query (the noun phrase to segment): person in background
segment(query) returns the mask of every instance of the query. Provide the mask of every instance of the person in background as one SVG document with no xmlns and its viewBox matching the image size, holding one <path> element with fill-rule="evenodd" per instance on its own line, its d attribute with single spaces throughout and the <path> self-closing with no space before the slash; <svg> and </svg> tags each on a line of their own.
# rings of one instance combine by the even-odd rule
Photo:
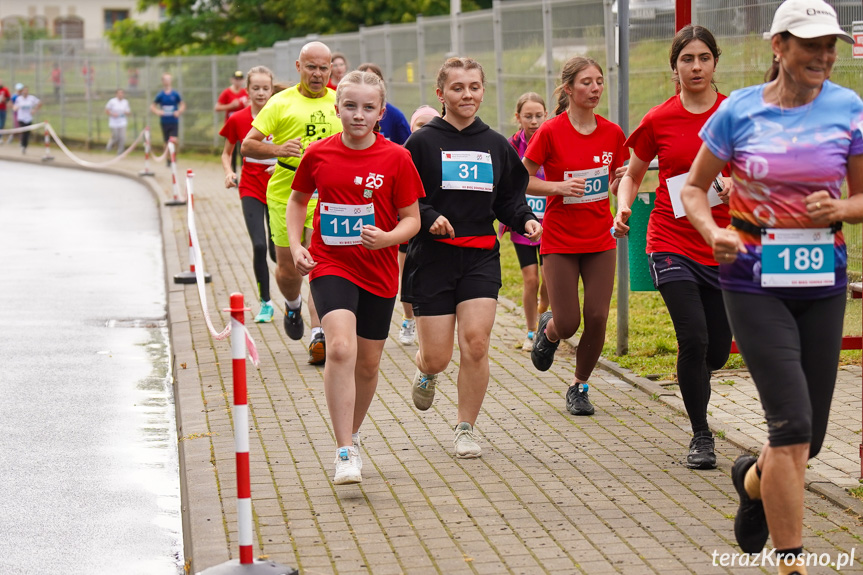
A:
<svg viewBox="0 0 863 575">
<path fill-rule="evenodd" d="M 166 73 L 162 75 L 162 89 L 156 96 L 150 107 L 151 111 L 156 115 L 160 117 L 160 124 L 165 145 L 166 146 L 171 138 L 177 139 L 179 132 L 179 119 L 186 109 L 186 105 L 181 96 L 177 91 L 172 88 L 172 76 Z M 170 166 L 171 162 L 170 154 L 167 159 L 167 165 Z"/>
<path fill-rule="evenodd" d="M 54 97 L 56 102 L 59 102 L 62 96 L 62 71 L 60 67 L 59 63 L 55 63 L 52 68 L 50 77 L 54 92 Z"/>
<path fill-rule="evenodd" d="M 819 453 L 827 430 L 842 341 L 847 283 L 847 250 L 841 224 L 863 222 L 863 102 L 857 94 L 828 80 L 837 57 L 837 39 L 852 43 L 852 38 L 840 28 L 834 8 L 821 0 L 787 0 L 777 7 L 769 33 L 773 62 L 765 83 L 734 91 L 705 124 L 700 133 L 703 142 L 680 195 L 688 218 L 710 247 L 717 262 L 726 310 L 735 340 L 757 388 L 767 421 L 768 438 L 759 456 L 741 455 L 732 466 L 731 478 L 740 500 L 734 524 L 735 538 L 744 553 L 760 553 L 770 537 L 781 574 L 807 575 L 803 543 L 804 484 L 808 460 Z M 735 186 L 730 198 L 731 226 L 722 228 L 712 216 L 707 192 L 722 169 L 730 163 Z M 847 195 L 844 199 L 841 186 L 847 178 Z"/>
<path fill-rule="evenodd" d="M 5 127 L 8 106 L 10 102 L 11 94 L 8 88 L 3 83 L 2 79 L 0 79 L 0 130 L 4 129 Z M 0 135 L 0 144 L 3 143 L 2 135 Z"/>
<path fill-rule="evenodd" d="M 540 254 L 540 242 L 533 242 L 519 234 L 514 233 L 501 223 L 498 231 L 500 236 L 509 230 L 511 240 L 517 256 L 523 279 L 523 291 L 522 302 L 528 331 L 521 350 L 532 351 L 539 315 L 548 310 L 549 304 L 547 289 L 543 274 L 540 269 L 542 258 Z M 547 117 L 547 112 L 544 100 L 540 95 L 534 92 L 528 92 L 519 97 L 516 107 L 515 119 L 520 128 L 509 140 L 518 152 L 520 158 L 523 158 L 531 137 L 535 134 Z M 542 196 L 528 196 L 527 201 L 541 225 L 544 214 L 547 198 Z M 544 171 L 540 167 L 535 176 L 544 180 Z"/>
<path fill-rule="evenodd" d="M 271 233 L 276 249 L 276 281 L 285 301 L 284 330 L 291 340 L 301 340 L 306 330 L 302 315 L 302 291 L 303 277 L 295 267 L 286 225 L 286 210 L 292 191 L 292 183 L 305 150 L 319 140 L 341 132 L 342 126 L 335 112 L 335 92 L 326 87 L 330 72 L 331 52 L 324 43 L 313 41 L 303 46 L 295 63 L 301 82 L 273 96 L 253 121 L 252 128 L 242 143 L 242 156 L 260 159 L 277 158 L 277 164 L 267 187 L 267 203 L 270 214 Z M 312 365 L 323 365 L 326 361 L 326 338 L 316 311 L 312 292 L 307 302 L 311 327 L 308 363 Z M 307 246 L 311 239 L 317 198 L 309 200 L 302 243 Z M 272 134 L 272 143 L 265 142 Z"/>
<path fill-rule="evenodd" d="M 332 52 L 331 73 L 327 85 L 328 89 L 335 90 L 340 80 L 345 76 L 349 69 L 349 64 L 345 55 L 339 52 Z"/>
<path fill-rule="evenodd" d="M 687 25 L 676 34 L 671 44 L 670 65 L 678 93 L 649 111 L 626 142 L 633 154 L 618 191 L 618 210 L 614 222 L 616 237 L 622 237 L 629 231 L 628 220 L 641 183 L 652 159 L 659 156 L 659 182 L 647 229 L 647 251 L 650 271 L 654 284 L 662 296 L 674 325 L 678 345 L 677 378 L 693 433 L 685 465 L 694 469 L 712 469 L 716 467 L 715 444 L 707 419 L 711 388 L 711 373 L 723 367 L 728 359 L 732 338 L 719 283 L 719 265 L 698 232 L 681 213 L 675 213 L 669 186 L 678 194 L 682 186 L 673 183 L 685 179 L 701 144 L 698 132 L 726 98 L 715 89 L 713 79 L 720 53 L 714 35 L 704 27 Z M 712 208 L 713 219 L 723 228 L 729 224 L 727 200 L 732 186 L 731 178 L 722 178 L 721 202 Z"/>
<path fill-rule="evenodd" d="M 249 96 L 244 85 L 245 77 L 242 71 L 239 70 L 234 72 L 231 78 L 231 85 L 220 93 L 214 109 L 218 112 L 225 111 L 225 124 L 233 114 L 245 108 L 249 103 Z M 237 160 L 239 153 L 239 146 L 234 146 L 231 158 L 231 170 L 236 173 L 237 169 Z"/>
<path fill-rule="evenodd" d="M 403 301 L 402 303 L 403 315 L 398 337 L 399 342 L 403 345 L 412 345 L 416 340 L 416 323 L 413 311 L 412 305 Z M 410 123 L 412 133 L 423 126 L 435 117 L 440 117 L 440 113 L 436 110 L 428 106 L 422 106 L 413 113 Z M 408 246 L 408 241 L 399 245 L 398 261 L 399 263 L 399 278 L 400 286 L 404 268 L 404 264 Z"/>
<path fill-rule="evenodd" d="M 276 158 L 264 159 L 246 158 L 242 165 L 243 174 L 239 181 L 231 163 L 233 153 L 251 129 L 253 121 L 274 93 L 272 72 L 263 65 L 251 68 L 246 76 L 246 88 L 250 96 L 251 105 L 230 116 L 219 134 L 226 138 L 221 160 L 225 176 L 225 188 L 238 187 L 244 218 L 253 247 L 253 267 L 261 308 L 254 321 L 258 323 L 268 323 L 273 320 L 274 310 L 270 292 L 269 271 L 266 259 L 268 252 L 272 261 L 276 262 L 276 248 L 271 239 L 269 214 L 266 198 L 267 187 L 270 177 L 270 171 L 276 164 Z"/>
<path fill-rule="evenodd" d="M 105 112 L 109 118 L 108 124 L 111 133 L 110 138 L 106 146 L 106 150 L 109 151 L 116 145 L 117 155 L 121 154 L 125 149 L 125 145 L 127 122 L 127 116 L 131 114 L 131 111 L 129 103 L 125 96 L 123 89 L 118 89 L 115 96 L 108 101 L 105 108 Z"/>
<path fill-rule="evenodd" d="M 14 110 L 14 104 L 16 100 L 20 95 L 25 85 L 19 82 L 20 83 L 16 83 L 12 92 L 9 102 L 12 107 L 12 128 L 18 128 L 19 126 L 17 118 L 17 115 Z M 7 139 L 7 143 L 11 143 L 16 135 L 11 133 Z M 2 139 L 1 135 L 0 139 Z"/>
<path fill-rule="evenodd" d="M 403 113 L 391 103 L 387 103 L 383 117 L 380 123 L 380 130 L 383 136 L 399 145 L 403 145 L 411 133 L 410 127 Z M 358 68 L 359 71 L 369 71 L 378 76 L 381 80 L 385 82 L 381 68 L 373 63 L 363 63 Z"/>
<path fill-rule="evenodd" d="M 35 115 L 41 107 L 41 101 L 36 97 L 30 94 L 27 86 L 23 84 L 20 94 L 16 97 L 13 107 L 19 127 L 27 127 L 31 125 Z M 26 131 L 21 134 L 21 151 L 22 155 L 26 154 L 31 132 Z"/>
<path fill-rule="evenodd" d="M 577 346 L 575 378 L 566 392 L 566 409 L 571 415 L 588 416 L 595 414 L 588 395 L 589 379 L 602 351 L 614 281 L 616 261 L 616 242 L 610 231 L 612 224 L 609 195 L 616 194 L 624 163 L 629 157 L 621 127 L 594 113 L 604 90 L 604 78 L 601 66 L 593 59 L 578 56 L 570 59 L 563 66 L 560 85 L 554 90 L 558 100 L 554 118 L 545 122 L 529 142 L 523 160 L 530 176 L 529 195 L 550 196 L 546 207 L 541 251 L 551 308 L 540 317 L 531 354 L 532 363 L 540 372 L 551 368 L 559 342 L 574 335 L 584 319 L 584 329 Z M 583 311 L 578 293 L 579 279 L 584 284 Z M 536 176 L 541 166 L 544 170 L 545 181 Z"/>
</svg>

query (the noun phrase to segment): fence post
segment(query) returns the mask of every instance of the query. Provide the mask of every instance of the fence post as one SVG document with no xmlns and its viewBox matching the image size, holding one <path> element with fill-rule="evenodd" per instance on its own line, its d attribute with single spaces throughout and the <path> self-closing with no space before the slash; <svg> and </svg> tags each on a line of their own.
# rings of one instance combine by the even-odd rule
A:
<svg viewBox="0 0 863 575">
<path fill-rule="evenodd" d="M 424 20 L 422 15 L 418 15 L 416 20 L 417 32 L 417 61 L 418 71 L 417 75 L 419 88 L 419 93 L 420 97 L 419 101 L 420 105 L 426 104 L 426 95 L 424 91 L 424 83 L 426 74 L 425 57 L 424 28 Z"/>
<path fill-rule="evenodd" d="M 506 110 L 505 93 L 505 83 L 503 65 L 502 11 L 501 0 L 493 0 L 492 9 L 493 39 L 495 58 L 495 64 L 497 81 L 496 100 L 498 111 L 497 129 L 499 133 L 504 133 L 503 121 L 506 116 L 504 112 Z"/>
<path fill-rule="evenodd" d="M 617 297 L 617 355 L 628 355 L 629 315 L 629 266 L 628 239 L 625 235 L 617 241 L 618 292 Z M 619 33 L 619 76 L 620 80 L 618 96 L 620 117 L 618 123 L 625 135 L 629 134 L 628 126 L 629 122 L 629 88 L 628 84 L 629 66 L 629 0 L 618 0 Z"/>
</svg>

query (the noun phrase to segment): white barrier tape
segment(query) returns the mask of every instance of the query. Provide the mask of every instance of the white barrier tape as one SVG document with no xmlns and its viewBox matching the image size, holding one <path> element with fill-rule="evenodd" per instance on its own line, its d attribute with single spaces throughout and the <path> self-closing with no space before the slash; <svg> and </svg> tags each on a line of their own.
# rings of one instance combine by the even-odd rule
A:
<svg viewBox="0 0 863 575">
<path fill-rule="evenodd" d="M 42 122 L 28 126 L 22 127 L 17 128 L 5 129 L 0 130 L 0 136 L 5 135 L 17 134 L 22 133 L 29 131 L 34 131 L 41 128 L 46 124 L 43 122 Z"/>
<path fill-rule="evenodd" d="M 169 151 L 169 146 L 166 145 L 166 146 L 162 153 L 158 156 L 152 155 L 153 154 L 152 149 L 152 145 L 151 147 L 151 151 L 152 159 L 155 162 L 161 162 L 161 161 L 166 159 Z"/>
<path fill-rule="evenodd" d="M 74 162 L 83 167 L 96 168 L 106 167 L 118 162 L 130 154 L 140 142 L 143 137 L 143 132 L 140 133 L 129 147 L 121 154 L 106 162 L 92 162 L 84 160 L 75 155 L 62 141 L 53 129 L 51 125 L 46 123 L 45 126 L 59 148 Z"/>
<path fill-rule="evenodd" d="M 193 209 L 193 193 L 191 189 L 191 183 L 187 177 L 188 188 L 187 193 L 188 198 L 187 221 L 194 257 L 196 281 L 199 297 L 207 326 L 212 336 L 217 340 L 223 340 L 231 334 L 231 326 L 229 322 L 221 332 L 216 332 L 211 320 L 208 309 L 208 302 L 205 289 L 205 282 L 203 260 L 198 241 Z M 248 354 L 255 366 L 259 367 L 259 358 L 254 340 L 247 328 L 243 326 L 245 333 Z"/>
</svg>

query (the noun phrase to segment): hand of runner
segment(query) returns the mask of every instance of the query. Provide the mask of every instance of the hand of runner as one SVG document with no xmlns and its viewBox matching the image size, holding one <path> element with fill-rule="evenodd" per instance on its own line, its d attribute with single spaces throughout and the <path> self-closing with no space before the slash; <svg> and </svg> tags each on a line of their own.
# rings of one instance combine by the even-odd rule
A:
<svg viewBox="0 0 863 575">
<path fill-rule="evenodd" d="M 275 154 L 278 157 L 302 157 L 302 148 L 301 139 L 300 137 L 287 141 L 276 147 Z"/>
<path fill-rule="evenodd" d="M 447 218 L 441 215 L 435 221 L 429 229 L 429 232 L 434 235 L 445 235 L 453 239 L 455 238 L 454 230 Z"/>
<path fill-rule="evenodd" d="M 558 195 L 566 197 L 583 197 L 585 189 L 585 178 L 573 178 L 568 180 L 554 183 L 554 195 Z"/>
<path fill-rule="evenodd" d="M 729 177 L 724 177 L 720 176 L 718 179 L 722 185 L 722 189 L 717 191 L 718 196 L 723 203 L 727 205 L 729 201 L 731 192 L 732 192 L 734 186 L 733 183 L 733 179 Z"/>
<path fill-rule="evenodd" d="M 614 238 L 620 238 L 626 236 L 631 227 L 626 224 L 631 215 L 631 209 L 623 206 L 618 206 L 618 211 L 614 219 L 613 232 Z"/>
<path fill-rule="evenodd" d="M 238 185 L 236 173 L 231 172 L 225 176 L 225 188 L 229 189 Z"/>
<path fill-rule="evenodd" d="M 710 243 L 712 247 L 715 260 L 721 264 L 726 264 L 733 263 L 736 259 L 739 253 L 747 253 L 745 246 L 736 231 L 725 228 L 721 228 L 717 227 L 711 237 Z"/>
<path fill-rule="evenodd" d="M 615 171 L 613 180 L 610 185 L 609 191 L 616 197 L 618 189 L 622 177 L 626 174 L 627 168 L 626 166 L 620 166 Z"/>
<path fill-rule="evenodd" d="M 300 245 L 300 246 L 290 248 L 295 267 L 301 275 L 306 275 L 318 264 L 313 259 L 308 250 L 304 246 Z"/>
<path fill-rule="evenodd" d="M 533 242 L 538 241 L 542 234 L 542 225 L 538 221 L 534 220 L 529 220 L 524 226 L 524 234 L 529 240 Z"/>
<path fill-rule="evenodd" d="M 831 198 L 829 193 L 825 190 L 820 190 L 807 196 L 804 201 L 807 212 L 814 223 L 825 226 L 842 219 L 839 210 L 840 206 Z"/>
<path fill-rule="evenodd" d="M 363 225 L 360 236 L 361 238 L 363 247 L 371 250 L 375 250 L 391 246 L 392 244 L 387 241 L 388 233 L 372 225 Z"/>
</svg>

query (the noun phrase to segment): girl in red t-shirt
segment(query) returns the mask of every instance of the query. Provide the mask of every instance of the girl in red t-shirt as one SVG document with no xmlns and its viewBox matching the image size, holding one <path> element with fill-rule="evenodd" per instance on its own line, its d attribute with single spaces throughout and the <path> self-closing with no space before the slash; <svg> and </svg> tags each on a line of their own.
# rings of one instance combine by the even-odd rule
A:
<svg viewBox="0 0 863 575">
<path fill-rule="evenodd" d="M 670 65 L 679 93 L 649 111 L 626 142 L 634 153 L 619 187 L 618 212 L 614 221 L 615 235 L 620 238 L 627 233 L 630 210 L 650 161 L 659 156 L 659 182 L 647 232 L 647 250 L 652 279 L 663 298 L 673 322 L 678 343 L 677 378 L 694 435 L 686 461 L 688 467 L 696 469 L 713 469 L 716 465 L 713 437 L 708 425 L 707 412 L 711 391 L 710 382 L 711 372 L 724 366 L 728 358 L 732 336 L 728 323 L 719 282 L 719 270 L 711 249 L 681 211 L 675 212 L 669 189 L 679 195 L 681 187 L 701 145 L 699 131 L 726 97 L 716 92 L 713 77 L 720 52 L 714 37 L 705 27 L 687 25 L 679 31 L 673 40 L 670 55 Z M 731 185 L 731 178 L 722 178 L 712 212 L 713 217 L 722 228 L 729 224 L 727 200 Z"/>
<path fill-rule="evenodd" d="M 422 184 L 408 150 L 385 139 L 376 129 L 384 111 L 386 91 L 382 80 L 373 73 L 354 71 L 341 80 L 336 92 L 336 112 L 342 121 L 343 133 L 319 141 L 308 147 L 294 178 L 286 217 L 292 257 L 297 270 L 310 276 L 310 287 L 327 340 L 327 360 L 324 371 L 324 389 L 337 447 L 333 482 L 338 485 L 362 482 L 359 431 L 375 393 L 381 356 L 388 334 L 398 288 L 398 245 L 416 234 L 420 226 L 418 199 L 424 195 Z M 306 249 L 301 242 L 309 199 L 317 189 L 319 196 L 310 248 Z"/>
<path fill-rule="evenodd" d="M 232 154 L 238 143 L 242 141 L 250 130 L 253 118 L 257 115 L 274 93 L 272 72 L 264 66 L 258 66 L 251 69 L 247 75 L 247 88 L 251 98 L 249 106 L 234 114 L 227 120 L 219 134 L 226 138 L 221 158 L 225 178 L 225 188 L 238 187 L 246 226 L 253 244 L 253 267 L 262 308 L 255 318 L 255 322 L 272 322 L 274 312 L 269 287 L 269 271 L 266 259 L 268 250 L 272 261 L 276 260 L 275 249 L 269 230 L 269 214 L 266 202 L 266 188 L 276 159 L 267 160 L 245 159 L 242 166 L 242 177 L 238 184 L 237 175 L 231 165 Z"/>
<path fill-rule="evenodd" d="M 584 315 L 584 330 L 577 349 L 575 377 L 566 394 L 566 408 L 572 415 L 592 415 L 595 410 L 588 397 L 588 380 L 598 360 L 604 343 L 606 325 L 614 282 L 616 242 L 610 232 L 612 221 L 608 196 L 616 192 L 623 165 L 629 154 L 624 144 L 625 138 L 619 126 L 594 113 L 604 89 L 603 73 L 599 64 L 590 58 L 573 57 L 563 66 L 560 85 L 555 92 L 558 98 L 556 117 L 544 123 L 528 144 L 523 161 L 531 176 L 527 194 L 549 197 L 543 222 L 544 230 L 541 247 L 551 309 L 540 317 L 531 357 L 535 368 L 546 372 L 551 366 L 559 341 L 574 335 Z M 584 286 L 584 312 L 580 310 L 577 288 L 580 277 Z M 545 181 L 536 176 L 541 165 L 544 170 Z"/>
</svg>

